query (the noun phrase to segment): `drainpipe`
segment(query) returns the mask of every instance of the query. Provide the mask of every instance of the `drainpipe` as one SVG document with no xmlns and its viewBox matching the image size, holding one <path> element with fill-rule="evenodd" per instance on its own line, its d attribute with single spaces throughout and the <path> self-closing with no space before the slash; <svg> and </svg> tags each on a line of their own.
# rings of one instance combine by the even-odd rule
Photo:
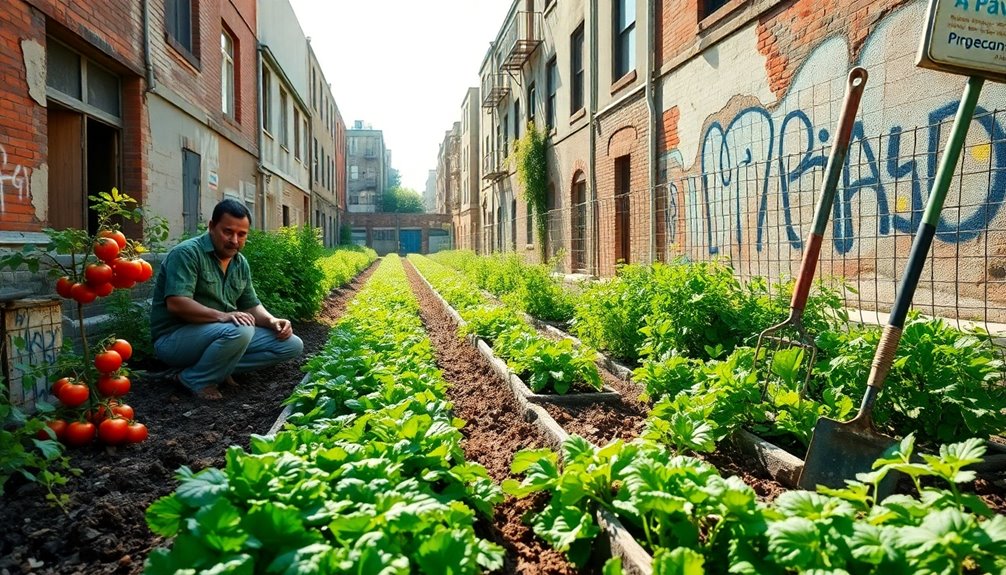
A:
<svg viewBox="0 0 1006 575">
<path fill-rule="evenodd" d="M 146 92 L 152 92 L 155 88 L 155 81 L 151 55 L 150 32 L 150 19 L 149 0 L 143 0 L 143 30 L 144 52 L 144 61 L 146 78 Z"/>
<path fill-rule="evenodd" d="M 591 223 L 592 232 L 589 269 L 592 274 L 597 276 L 599 272 L 598 260 L 599 252 L 598 240 L 599 240 L 596 204 L 597 200 L 596 155 L 596 131 L 595 126 L 597 106 L 598 78 L 598 55 L 597 38 L 598 0 L 590 0 L 590 8 L 589 12 L 590 24 L 589 42 L 590 46 L 590 89 L 588 94 L 589 159 L 590 200 L 589 205 L 588 219 Z"/>
<path fill-rule="evenodd" d="M 648 131 L 648 180 L 650 211 L 649 260 L 651 266 L 656 260 L 656 239 L 657 228 L 656 207 L 656 192 L 658 160 L 656 156 L 657 113 L 655 98 L 655 48 L 656 0 L 647 0 L 647 72 L 645 88 L 649 122 Z"/>
<path fill-rule="evenodd" d="M 266 212 L 266 178 L 268 174 L 262 162 L 263 148 L 264 115 L 263 108 L 263 63 L 262 52 L 264 48 L 261 43 L 257 43 L 256 57 L 257 87 L 257 97 L 256 114 L 258 154 L 256 196 L 257 196 L 259 229 L 263 230 L 267 229 L 265 218 Z"/>
</svg>

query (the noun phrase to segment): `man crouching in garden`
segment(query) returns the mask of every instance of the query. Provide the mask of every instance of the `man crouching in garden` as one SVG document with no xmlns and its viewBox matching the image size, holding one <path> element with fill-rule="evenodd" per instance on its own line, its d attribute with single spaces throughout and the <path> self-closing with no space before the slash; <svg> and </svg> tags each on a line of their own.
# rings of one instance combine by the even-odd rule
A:
<svg viewBox="0 0 1006 575">
<path fill-rule="evenodd" d="M 293 333 L 291 321 L 274 317 L 260 302 L 253 287 L 249 261 L 239 252 L 244 246 L 251 223 L 250 212 L 241 202 L 226 199 L 215 205 L 206 234 L 183 241 L 170 250 L 159 270 L 154 287 L 151 314 L 151 336 L 157 357 L 169 366 L 180 369 L 175 378 L 195 395 L 204 399 L 217 400 L 222 398 L 218 385 L 236 385 L 230 374 L 260 369 L 298 356 L 303 352 L 303 341 Z"/>
</svg>

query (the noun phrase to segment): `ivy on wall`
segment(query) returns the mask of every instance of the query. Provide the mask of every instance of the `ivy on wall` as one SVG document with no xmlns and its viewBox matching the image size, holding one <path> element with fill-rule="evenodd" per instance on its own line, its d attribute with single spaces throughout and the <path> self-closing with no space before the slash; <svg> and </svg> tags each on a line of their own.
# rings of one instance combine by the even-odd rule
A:
<svg viewBox="0 0 1006 575">
<path fill-rule="evenodd" d="M 515 142 L 512 160 L 515 164 L 519 187 L 518 194 L 521 200 L 527 202 L 531 211 L 527 217 L 533 217 L 539 257 L 539 261 L 544 262 L 546 258 L 545 240 L 547 228 L 547 196 L 548 182 L 547 159 L 547 133 L 537 128 L 534 123 L 530 122 L 523 136 Z"/>
</svg>

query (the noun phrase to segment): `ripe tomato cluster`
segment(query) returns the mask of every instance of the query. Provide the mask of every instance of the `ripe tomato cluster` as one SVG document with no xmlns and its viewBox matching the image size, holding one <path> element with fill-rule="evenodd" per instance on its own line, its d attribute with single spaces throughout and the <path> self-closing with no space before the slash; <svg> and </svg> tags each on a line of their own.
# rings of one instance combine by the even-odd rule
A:
<svg viewBox="0 0 1006 575">
<path fill-rule="evenodd" d="M 116 445 L 142 442 L 148 437 L 148 431 L 145 425 L 136 421 L 133 408 L 123 402 L 122 398 L 132 387 L 123 363 L 132 356 L 132 346 L 124 338 L 106 341 L 94 358 L 94 367 L 98 375 L 96 384 L 92 386 L 83 377 L 63 377 L 54 382 L 52 392 L 62 406 L 62 416 L 45 422 L 52 433 L 44 429 L 38 434 L 41 439 L 54 438 L 70 446 L 82 446 L 90 444 L 95 438 L 107 445 Z"/>
<path fill-rule="evenodd" d="M 115 288 L 128 289 L 153 277 L 153 269 L 150 263 L 138 257 L 131 257 L 127 255 L 136 251 L 121 231 L 108 229 L 102 229 L 92 247 L 93 253 L 99 261 L 87 264 L 84 268 L 81 277 L 61 276 L 56 283 L 56 291 L 60 296 L 85 304 L 93 302 L 96 298 L 108 296 Z"/>
</svg>

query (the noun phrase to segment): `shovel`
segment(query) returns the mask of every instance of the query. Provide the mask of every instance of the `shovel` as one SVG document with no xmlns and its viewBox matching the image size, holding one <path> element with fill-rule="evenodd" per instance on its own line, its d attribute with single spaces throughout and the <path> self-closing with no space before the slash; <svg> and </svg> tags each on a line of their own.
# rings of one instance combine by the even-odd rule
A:
<svg viewBox="0 0 1006 575">
<path fill-rule="evenodd" d="M 856 116 L 868 76 L 866 69 L 857 66 L 849 72 L 843 104 L 839 119 L 837 137 L 830 153 L 811 231 L 793 292 L 789 317 L 784 321 L 760 332 L 755 352 L 756 371 L 763 345 L 772 345 L 777 352 L 785 348 L 805 350 L 802 365 L 806 366 L 801 395 L 809 382 L 817 351 L 813 337 L 808 334 L 803 325 L 802 318 L 816 270 L 823 238 L 832 209 L 838 183 L 845 161 Z M 763 399 L 767 391 L 767 384 L 762 389 Z"/>
<path fill-rule="evenodd" d="M 922 220 L 913 241 L 908 261 L 886 326 L 872 362 L 867 387 L 859 412 L 852 420 L 843 423 L 829 418 L 820 418 L 814 430 L 798 485 L 805 489 L 813 489 L 820 485 L 835 488 L 844 487 L 846 481 L 873 469 L 874 462 L 898 447 L 898 440 L 875 431 L 872 418 L 873 407 L 894 359 L 907 315 L 935 234 L 940 215 L 974 112 L 984 79 L 972 75 L 966 84 L 945 151 L 940 163 Z M 878 501 L 893 492 L 898 474 L 888 474 L 875 495 Z"/>
</svg>

